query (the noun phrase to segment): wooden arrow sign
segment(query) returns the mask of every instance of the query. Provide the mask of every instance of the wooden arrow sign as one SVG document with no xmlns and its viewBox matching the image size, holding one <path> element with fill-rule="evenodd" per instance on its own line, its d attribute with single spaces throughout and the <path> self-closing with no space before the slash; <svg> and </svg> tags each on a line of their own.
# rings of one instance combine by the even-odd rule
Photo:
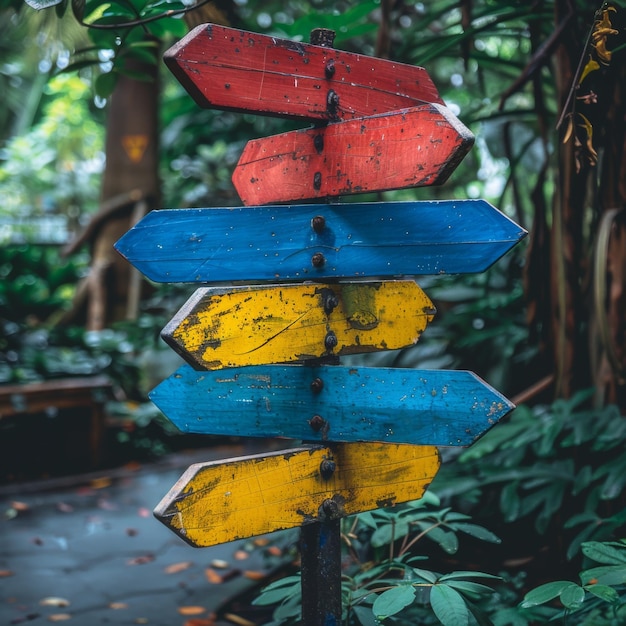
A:
<svg viewBox="0 0 626 626">
<path fill-rule="evenodd" d="M 339 517 L 396 504 L 419 498 L 432 480 L 440 465 L 437 448 L 429 446 L 405 446 L 389 444 L 339 444 L 335 446 L 301 447 L 270 453 L 192 465 L 157 506 L 154 513 L 159 520 L 194 547 L 206 547 L 279 530 L 296 527 L 321 519 Z"/>
<path fill-rule="evenodd" d="M 445 107 L 433 103 L 412 108 L 331 124 L 325 127 L 294 131 L 248 142 L 231 179 L 241 199 L 247 205 L 301 200 L 439 184 L 444 183 L 473 145 L 475 136 Z"/>
<path fill-rule="evenodd" d="M 414 281 L 389 281 L 330 285 L 310 284 L 288 284 L 259 287 L 198 289 L 161 333 L 162 338 L 194 367 L 201 369 L 217 369 L 227 367 L 299 361 L 330 355 L 345 355 L 406 347 L 415 344 L 435 313 L 432 303 Z"/>
<path fill-rule="evenodd" d="M 385 278 L 431 274 L 482 272 L 526 235 L 526 231 L 483 200 L 452 200 L 445 201 L 276 206 L 241 208 L 176 209 L 152 211 L 116 243 L 117 250 L 144 275 L 156 282 L 259 282 L 296 281 L 362 277 Z"/>
<path fill-rule="evenodd" d="M 319 46 L 291 41 L 211 24 L 205 24 L 197 27 L 164 54 L 165 63 L 199 106 L 284 117 L 324 120 L 350 119 L 409 107 L 426 102 L 443 103 L 426 71 L 422 68 Z"/>
<path fill-rule="evenodd" d="M 192 433 L 250 437 L 282 437 L 299 440 L 344 442 L 369 441 L 446 446 L 468 446 L 515 407 L 510 402 L 472 372 L 336 366 L 257 366 L 201 373 L 185 365 L 151 391 L 150 398 L 180 431 Z"/>
</svg>

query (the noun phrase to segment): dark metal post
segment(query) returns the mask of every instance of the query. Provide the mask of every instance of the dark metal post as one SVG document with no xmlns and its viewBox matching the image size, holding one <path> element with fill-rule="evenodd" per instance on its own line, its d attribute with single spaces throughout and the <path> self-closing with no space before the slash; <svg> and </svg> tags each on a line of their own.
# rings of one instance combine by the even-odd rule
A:
<svg viewBox="0 0 626 626">
<path fill-rule="evenodd" d="M 341 513 L 338 505 L 332 498 L 323 502 L 319 512 L 319 520 L 302 526 L 300 536 L 302 605 L 302 626 L 340 626 L 342 610 L 341 585 Z M 310 40 L 312 44 L 333 48 L 335 32 L 329 29 L 318 28 L 311 31 Z M 334 461 L 324 461 L 320 469 L 321 480 L 328 480 L 336 468 Z M 328 334 L 324 343 L 330 352 L 336 344 L 336 336 Z M 317 378 L 312 385 L 312 391 L 317 394 L 323 389 L 323 382 Z M 318 416 L 314 417 L 319 418 L 310 424 L 314 430 L 319 430 L 326 422 Z M 325 260 L 322 254 L 314 255 L 312 262 L 316 267 L 324 264 Z M 324 229 L 323 218 L 314 219 L 313 229 Z M 328 315 L 336 305 L 325 300 L 325 309 Z M 327 67 L 327 75 L 330 79 L 334 73 L 334 66 L 331 73 Z M 323 143 L 318 149 L 323 149 Z"/>
<path fill-rule="evenodd" d="M 302 626 L 339 626 L 341 622 L 342 605 L 341 598 L 341 546 L 340 519 L 335 517 L 337 510 L 336 502 L 327 499 L 321 507 L 324 518 L 320 521 L 304 525 L 301 529 L 300 540 L 302 600 Z"/>
</svg>

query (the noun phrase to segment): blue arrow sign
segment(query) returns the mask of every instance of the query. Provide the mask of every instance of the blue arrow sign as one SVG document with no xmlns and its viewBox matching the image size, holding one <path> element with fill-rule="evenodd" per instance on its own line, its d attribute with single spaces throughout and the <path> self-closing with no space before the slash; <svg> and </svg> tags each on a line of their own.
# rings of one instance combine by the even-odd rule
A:
<svg viewBox="0 0 626 626">
<path fill-rule="evenodd" d="M 449 201 L 273 206 L 236 208 L 169 209 L 151 212 L 116 243 L 117 250 L 144 275 L 156 282 L 298 281 L 337 278 L 412 276 L 430 274 L 482 272 L 524 237 L 527 232 L 484 200 L 455 200 Z"/>
<path fill-rule="evenodd" d="M 447 446 L 468 446 L 515 406 L 472 372 L 332 366 L 270 365 L 227 369 L 216 371 L 197 371 L 185 364 L 150 393 L 150 398 L 181 431 L 205 434 L 254 437 L 281 437 L 311 441 L 349 442 L 362 441 Z"/>
</svg>

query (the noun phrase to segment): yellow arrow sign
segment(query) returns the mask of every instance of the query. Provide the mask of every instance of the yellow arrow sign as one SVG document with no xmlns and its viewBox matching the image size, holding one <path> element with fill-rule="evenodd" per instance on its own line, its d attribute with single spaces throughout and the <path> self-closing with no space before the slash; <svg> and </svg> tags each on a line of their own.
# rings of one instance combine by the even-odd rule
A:
<svg viewBox="0 0 626 626">
<path fill-rule="evenodd" d="M 275 285 L 256 287 L 198 289 L 162 332 L 163 339 L 197 369 L 212 369 L 303 360 L 334 354 L 339 355 L 396 349 L 413 345 L 434 316 L 435 310 L 432 303 L 414 281 L 387 281 L 329 285 L 315 284 Z"/>
<path fill-rule="evenodd" d="M 192 465 L 157 506 L 154 515 L 193 547 L 205 547 L 301 525 L 326 518 L 335 518 L 397 504 L 421 497 L 439 469 L 440 461 L 437 447 L 376 443 L 352 443 L 327 446 L 300 447 L 276 452 Z"/>
</svg>

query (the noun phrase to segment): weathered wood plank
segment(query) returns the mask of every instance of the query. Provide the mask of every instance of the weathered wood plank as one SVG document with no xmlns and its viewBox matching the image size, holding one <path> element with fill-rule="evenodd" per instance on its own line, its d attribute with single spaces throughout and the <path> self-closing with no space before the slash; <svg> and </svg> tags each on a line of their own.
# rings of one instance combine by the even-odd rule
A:
<svg viewBox="0 0 626 626">
<path fill-rule="evenodd" d="M 163 330 L 161 337 L 192 365 L 199 369 L 217 369 L 228 367 L 299 361 L 330 355 L 354 354 L 405 347 L 415 344 L 435 312 L 433 304 L 414 281 L 388 281 L 330 285 L 316 284 L 288 284 L 253 287 L 198 289 Z"/>
<path fill-rule="evenodd" d="M 206 23 L 197 27 L 164 54 L 165 63 L 199 106 L 284 117 L 324 120 L 349 119 L 413 106 L 426 102 L 443 103 L 431 79 L 423 68 L 319 46 L 287 40 Z"/>
<path fill-rule="evenodd" d="M 305 129 L 249 141 L 246 146 L 231 179 L 243 203 L 247 205 L 294 201 L 440 184 L 444 183 L 473 145 L 475 136 L 445 107 L 435 104 L 427 104 L 409 109 L 330 124 L 322 128 Z"/>
<path fill-rule="evenodd" d="M 153 512 L 157 518 L 192 546 L 205 547 L 288 528 L 294 528 L 329 516 L 339 517 L 388 506 L 420 498 L 441 465 L 436 447 L 357 443 L 294 448 L 283 451 L 192 465 L 172 488 Z"/>
<path fill-rule="evenodd" d="M 318 280 L 365 277 L 386 278 L 432 274 L 482 272 L 511 248 L 528 233 L 484 200 L 449 200 L 445 201 L 276 206 L 239 208 L 174 209 L 151 212 L 116 243 L 117 250 L 148 278 L 157 282 L 264 282 Z"/>
<path fill-rule="evenodd" d="M 514 408 L 513 404 L 472 372 L 459 371 L 333 366 L 259 366 L 200 372 L 185 365 L 151 391 L 150 398 L 178 429 L 184 432 L 230 436 L 284 438 L 317 442 L 330 441 L 342 442 L 369 441 L 445 446 L 468 446 Z"/>
</svg>

